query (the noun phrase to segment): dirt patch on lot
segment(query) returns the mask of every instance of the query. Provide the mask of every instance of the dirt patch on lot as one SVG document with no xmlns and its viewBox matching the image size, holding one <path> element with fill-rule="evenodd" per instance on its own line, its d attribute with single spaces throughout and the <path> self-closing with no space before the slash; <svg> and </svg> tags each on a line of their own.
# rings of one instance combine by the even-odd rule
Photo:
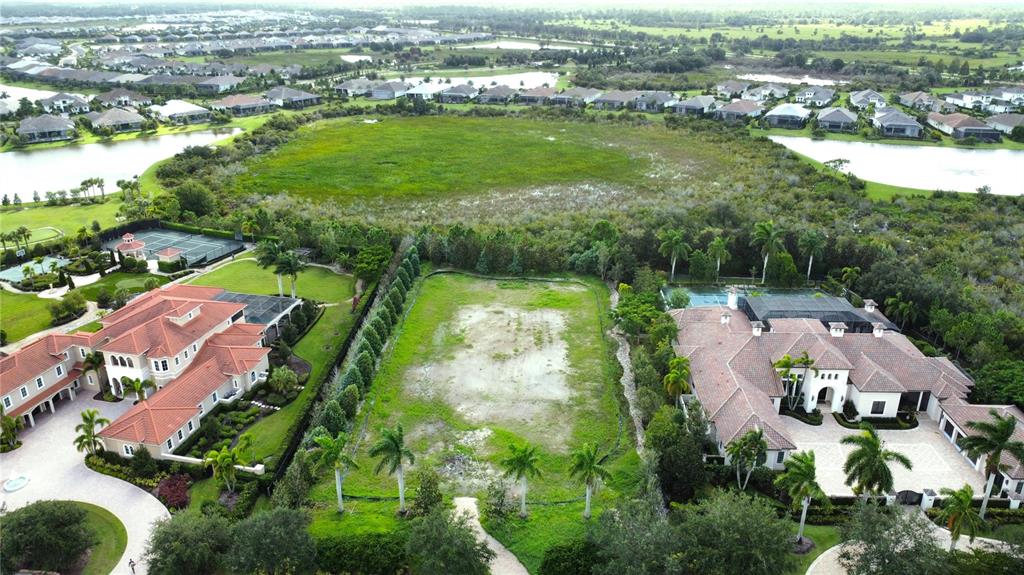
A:
<svg viewBox="0 0 1024 575">
<path fill-rule="evenodd" d="M 461 308 L 453 319 L 434 333 L 443 355 L 432 362 L 412 367 L 406 375 L 407 389 L 421 397 L 442 399 L 469 422 L 502 426 L 555 450 L 564 451 L 572 424 L 564 419 L 564 411 L 572 394 L 568 381 L 568 347 L 562 336 L 567 322 L 564 312 L 548 309 L 525 309 L 498 304 L 468 306 Z"/>
</svg>

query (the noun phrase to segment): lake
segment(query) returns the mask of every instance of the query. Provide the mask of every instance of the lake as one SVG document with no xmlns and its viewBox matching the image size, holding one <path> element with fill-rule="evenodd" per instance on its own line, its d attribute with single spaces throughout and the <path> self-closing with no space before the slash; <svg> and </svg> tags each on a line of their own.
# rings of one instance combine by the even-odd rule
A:
<svg viewBox="0 0 1024 575">
<path fill-rule="evenodd" d="M 1001 149 L 970 149 L 946 147 L 883 144 L 867 142 L 824 140 L 813 140 L 809 138 L 781 136 L 769 136 L 771 140 L 781 144 L 794 151 L 820 162 L 836 159 L 844 159 L 850 161 L 844 169 L 862 179 L 891 185 L 928 190 L 938 189 L 972 193 L 982 186 L 989 186 L 993 194 L 1010 195 L 1024 195 L 1024 181 L 1021 177 L 1024 160 L 1024 151 Z"/>
<path fill-rule="evenodd" d="M 372 57 L 367 55 L 345 54 L 340 56 L 341 60 L 350 63 L 357 63 L 363 61 L 372 61 Z"/>
<path fill-rule="evenodd" d="M 33 190 L 43 195 L 48 191 L 66 190 L 78 186 L 83 180 L 93 177 L 104 178 L 106 192 L 117 191 L 116 181 L 139 175 L 155 162 L 172 156 L 188 146 L 206 145 L 240 132 L 238 128 L 229 128 L 150 137 L 106 143 L 93 143 L 52 148 L 16 150 L 0 153 L 0 173 L 4 174 L 3 192 L 12 196 L 17 193 L 23 201 L 31 201 Z"/>
<path fill-rule="evenodd" d="M 501 40 L 487 43 L 463 45 L 457 47 L 457 49 L 475 49 L 473 48 L 488 49 L 519 50 L 541 50 L 541 44 L 533 41 L 511 40 Z M 580 49 L 576 47 L 554 44 L 545 44 L 544 48 L 554 50 L 569 50 Z"/>
<path fill-rule="evenodd" d="M 470 83 L 477 87 L 485 87 L 493 85 L 506 85 L 514 89 L 530 89 L 546 85 L 554 87 L 558 79 L 558 74 L 549 72 L 527 72 L 522 73 L 482 76 L 438 77 L 431 77 L 431 84 L 448 84 L 450 79 L 450 86 L 456 86 L 461 84 Z M 424 77 L 408 77 L 404 80 L 413 84 L 423 83 Z"/>
</svg>

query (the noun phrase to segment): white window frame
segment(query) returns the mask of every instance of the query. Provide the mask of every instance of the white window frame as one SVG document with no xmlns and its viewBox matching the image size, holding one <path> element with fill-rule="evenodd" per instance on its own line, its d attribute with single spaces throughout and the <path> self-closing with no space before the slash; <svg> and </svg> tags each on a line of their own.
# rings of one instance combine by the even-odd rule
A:
<svg viewBox="0 0 1024 575">
<path fill-rule="evenodd" d="M 64 372 L 63 366 L 60 364 L 58 364 L 55 369 L 56 371 L 57 376 L 59 377 L 63 376 Z"/>
<path fill-rule="evenodd" d="M 37 389 L 41 389 L 45 386 L 44 381 L 42 377 L 37 377 L 35 381 Z"/>
<path fill-rule="evenodd" d="M 201 402 L 198 406 L 200 413 L 200 415 L 203 415 L 205 412 L 205 408 L 203 404 Z"/>
<path fill-rule="evenodd" d="M 21 398 L 22 399 L 27 399 L 29 396 L 29 394 L 27 386 L 22 386 L 19 390 Z"/>
<path fill-rule="evenodd" d="M 4 396 L 2 400 L 4 408 L 6 409 L 10 409 L 12 407 L 13 403 L 9 395 L 8 396 Z"/>
<path fill-rule="evenodd" d="M 198 344 L 194 343 L 192 345 L 192 350 L 193 352 L 197 352 L 197 345 Z"/>
<path fill-rule="evenodd" d="M 87 381 L 89 385 L 92 385 L 94 382 L 93 376 L 90 374 L 88 375 L 87 376 Z"/>
<path fill-rule="evenodd" d="M 85 348 L 79 348 L 80 356 L 83 359 L 85 359 L 87 355 Z"/>
<path fill-rule="evenodd" d="M 168 371 L 169 369 L 168 364 L 166 359 L 162 359 L 164 360 L 161 360 L 161 371 Z"/>
<path fill-rule="evenodd" d="M 235 378 L 232 379 L 232 384 L 234 389 L 239 389 L 239 384 L 237 379 Z"/>
<path fill-rule="evenodd" d="M 884 414 L 887 404 L 885 401 L 873 401 L 870 411 L 870 415 L 880 415 Z M 878 404 L 881 404 L 881 410 L 876 413 L 875 409 Z"/>
<path fill-rule="evenodd" d="M 190 350 L 186 349 L 184 351 L 184 359 L 188 359 L 189 357 L 189 351 Z"/>
<path fill-rule="evenodd" d="M 194 425 L 191 419 L 187 423 L 187 428 L 189 433 L 193 432 L 194 430 Z"/>
<path fill-rule="evenodd" d="M 218 396 L 217 391 L 214 391 L 211 396 L 212 399 L 215 404 L 218 400 Z"/>
<path fill-rule="evenodd" d="M 250 371 L 250 381 L 251 383 L 255 383 L 257 378 L 256 373 L 255 371 Z"/>
<path fill-rule="evenodd" d="M 180 361 L 179 357 L 175 356 L 174 359 L 174 364 L 175 366 L 179 366 L 180 365 Z"/>
<path fill-rule="evenodd" d="M 180 430 L 177 430 L 178 441 L 182 441 L 184 437 L 184 433 L 182 429 L 178 429 Z"/>
<path fill-rule="evenodd" d="M 172 450 L 173 448 L 173 446 L 172 439 L 168 439 L 166 443 L 166 445 L 168 450 Z"/>
<path fill-rule="evenodd" d="M 122 446 L 124 455 L 129 457 L 134 455 L 134 447 L 131 445 L 126 444 Z"/>
</svg>

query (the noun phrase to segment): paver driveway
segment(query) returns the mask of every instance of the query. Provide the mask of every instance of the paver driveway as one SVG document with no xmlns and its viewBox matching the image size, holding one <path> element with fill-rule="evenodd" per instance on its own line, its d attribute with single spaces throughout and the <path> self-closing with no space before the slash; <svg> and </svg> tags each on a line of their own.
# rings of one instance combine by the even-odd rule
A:
<svg viewBox="0 0 1024 575">
<path fill-rule="evenodd" d="M 21 432 L 23 446 L 13 452 L 0 455 L 0 483 L 11 477 L 26 475 L 31 480 L 26 487 L 13 493 L 0 492 L 0 496 L 10 511 L 38 500 L 55 499 L 83 501 L 101 506 L 116 515 L 126 527 L 128 537 L 125 552 L 113 573 L 129 574 L 128 560 L 133 558 L 137 562 L 136 573 L 143 574 L 147 571 L 140 560 L 154 521 L 169 516 L 167 509 L 155 498 L 147 492 L 126 482 L 89 470 L 84 463 L 84 456 L 74 448 L 75 426 L 81 421 L 80 412 L 89 408 L 97 409 L 102 416 L 112 420 L 131 407 L 131 401 L 127 400 L 117 403 L 96 401 L 83 394 L 73 401 L 63 401 L 58 404 L 56 413 L 37 416 L 37 425 Z"/>
<path fill-rule="evenodd" d="M 967 461 L 940 432 L 935 422 L 922 415 L 919 426 L 911 430 L 878 430 L 879 435 L 886 443 L 887 448 L 904 454 L 913 462 L 913 471 L 908 471 L 900 465 L 892 465 L 895 491 L 909 490 L 919 492 L 927 487 L 937 492 L 944 487 L 959 488 L 968 482 L 978 494 L 984 489 L 984 479 L 981 474 L 973 470 Z M 854 448 L 839 443 L 841 438 L 859 432 L 839 426 L 831 414 L 825 413 L 822 426 L 811 426 L 789 417 L 783 418 L 798 450 L 802 451 L 813 450 L 816 457 L 818 481 L 826 493 L 832 495 L 851 495 L 853 490 L 845 485 L 845 477 L 842 468 L 848 454 Z"/>
</svg>

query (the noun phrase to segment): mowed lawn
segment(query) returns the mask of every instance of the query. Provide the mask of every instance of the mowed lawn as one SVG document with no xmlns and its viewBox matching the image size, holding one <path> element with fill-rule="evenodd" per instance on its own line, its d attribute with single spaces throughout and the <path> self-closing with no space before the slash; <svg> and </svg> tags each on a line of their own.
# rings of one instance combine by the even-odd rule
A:
<svg viewBox="0 0 1024 575">
<path fill-rule="evenodd" d="M 86 513 L 86 526 L 94 533 L 96 542 L 91 549 L 89 558 L 82 571 L 82 575 L 105 575 L 112 573 L 124 552 L 127 541 L 127 534 L 125 526 L 118 518 L 104 508 L 87 503 L 72 501 L 74 505 L 83 509 Z"/>
<path fill-rule="evenodd" d="M 106 290 L 109 295 L 113 296 L 118 289 L 125 289 L 131 293 L 138 293 L 145 290 L 145 283 L 153 277 L 161 286 L 169 281 L 167 277 L 148 273 L 137 273 L 113 272 L 101 278 L 97 282 L 75 289 L 88 300 L 96 301 L 98 293 L 102 290 Z"/>
<path fill-rule="evenodd" d="M 47 305 L 50 300 L 43 299 L 34 294 L 16 294 L 0 289 L 0 329 L 6 331 L 8 342 L 14 342 L 47 328 L 51 327 L 51 317 Z"/>
<path fill-rule="evenodd" d="M 516 517 L 500 522 L 485 517 L 486 528 L 536 573 L 546 548 L 584 532 L 582 488 L 568 476 L 569 450 L 588 442 L 599 446 L 608 456 L 604 464 L 614 476 L 594 497 L 594 516 L 624 493 L 633 494 L 639 480 L 639 459 L 627 425 L 619 436 L 617 390 L 618 368 L 609 342 L 604 337 L 608 292 L 598 281 L 570 285 L 544 282 L 501 282 L 456 275 L 442 275 L 425 279 L 409 297 L 415 299 L 391 353 L 383 361 L 363 409 L 370 409 L 367 435 L 353 450 L 359 469 L 350 472 L 345 483 L 346 493 L 356 496 L 397 497 L 396 480 L 384 474 L 374 475 L 375 461 L 367 453 L 383 426 L 404 425 L 407 444 L 416 456 L 416 463 L 407 473 L 407 497 L 415 494 L 416 482 L 410 475 L 415 468 L 429 466 L 437 469 L 455 453 L 470 457 L 483 479 L 475 472 L 463 477 L 445 477 L 445 495 L 473 495 L 484 501 L 487 478 L 501 475 L 500 462 L 511 443 L 537 445 L 542 477 L 530 481 L 529 492 L 531 518 L 522 521 Z M 520 412 L 496 414 L 493 407 L 511 399 L 506 390 L 484 391 L 461 406 L 440 390 L 426 392 L 437 373 L 456 367 L 469 371 L 488 358 L 511 367 L 535 357 L 518 355 L 563 345 L 567 396 L 549 401 L 546 388 L 539 390 L 517 376 L 494 380 L 493 385 L 523 390 Z M 351 533 L 395 528 L 397 501 L 348 500 L 344 517 L 332 510 L 335 495 L 332 477 L 323 475 L 310 496 L 316 502 L 311 533 Z M 513 348 L 499 347 L 473 339 L 479 328 L 459 326 L 465 317 L 492 318 L 525 335 Z M 532 314 L 562 318 L 563 328 L 557 332 L 531 325 Z M 466 415 L 470 412 L 489 413 L 484 420 Z M 526 413 L 542 405 L 541 412 Z M 563 357 L 550 358 L 557 364 Z"/>
<path fill-rule="evenodd" d="M 364 118 L 346 118 L 319 122 L 302 128 L 295 139 L 249 165 L 249 171 L 236 179 L 236 190 L 270 194 L 283 192 L 314 199 L 397 198 L 443 196 L 499 189 L 517 189 L 538 185 L 590 181 L 624 183 L 636 181 L 648 160 L 630 157 L 622 148 L 606 144 L 608 132 L 615 126 L 504 118 L 424 117 L 409 118 L 383 117 L 376 123 L 366 123 Z"/>
<path fill-rule="evenodd" d="M 355 321 L 349 302 L 353 296 L 355 283 L 353 276 L 337 274 L 324 268 L 310 267 L 298 275 L 297 296 L 336 305 L 327 307 L 319 321 L 293 348 L 293 353 L 310 363 L 313 367 L 308 381 L 315 382 L 330 368 L 330 363 Z M 240 259 L 191 280 L 190 284 L 218 287 L 243 293 L 277 295 L 277 280 L 271 270 L 261 269 L 254 260 Z M 299 417 L 307 403 L 313 399 L 314 385 L 307 385 L 295 400 L 277 412 L 259 421 L 246 431 L 253 436 L 253 454 L 258 461 L 278 453 L 283 449 L 286 433 L 294 421 Z M 284 278 L 285 294 L 290 294 L 289 278 Z"/>
<path fill-rule="evenodd" d="M 117 212 L 122 203 L 120 197 L 111 196 L 105 203 L 84 205 L 50 206 L 32 204 L 21 209 L 7 208 L 0 210 L 0 232 L 8 232 L 23 226 L 33 230 L 40 230 L 28 241 L 32 242 L 57 235 L 43 228 L 56 228 L 69 235 L 73 235 L 83 226 L 88 228 L 95 219 L 103 228 L 114 226 Z"/>
</svg>

